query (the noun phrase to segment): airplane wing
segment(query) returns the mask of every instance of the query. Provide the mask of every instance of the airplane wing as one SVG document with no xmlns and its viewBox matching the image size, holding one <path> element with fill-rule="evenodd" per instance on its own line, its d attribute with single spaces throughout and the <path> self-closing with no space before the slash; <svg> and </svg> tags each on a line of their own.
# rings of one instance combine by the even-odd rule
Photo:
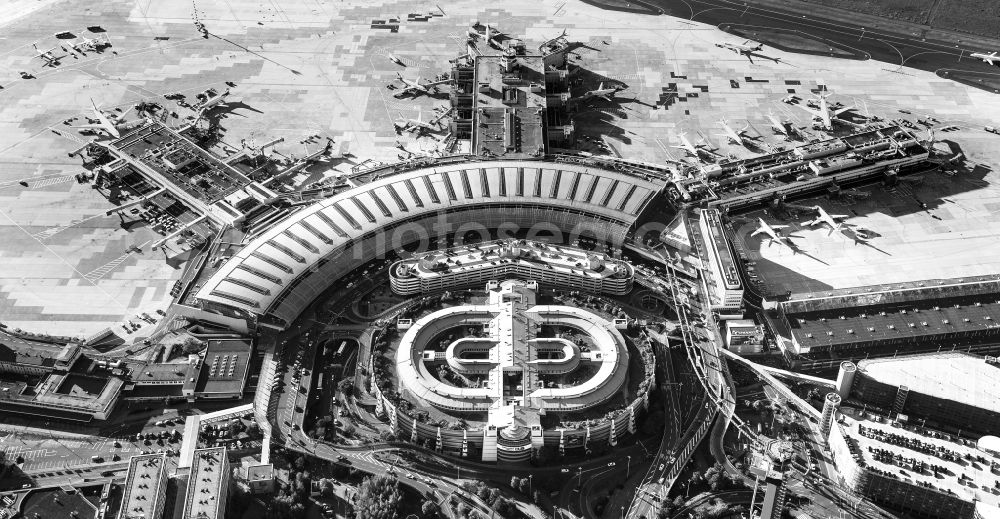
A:
<svg viewBox="0 0 1000 519">
<path fill-rule="evenodd" d="M 771 228 L 776 230 L 779 229 L 787 228 L 790 226 L 786 225 L 770 225 Z"/>
<path fill-rule="evenodd" d="M 854 107 L 852 106 L 850 107 L 846 107 L 835 110 L 832 111 L 833 115 L 839 115 L 843 113 L 853 109 Z"/>
<path fill-rule="evenodd" d="M 814 109 L 804 104 L 795 104 L 792 106 L 795 106 L 800 108 L 812 114 L 818 114 L 820 110 Z"/>
<path fill-rule="evenodd" d="M 614 102 L 612 97 L 610 95 L 606 94 L 601 94 L 603 95 L 598 96 L 604 99 L 610 103 L 612 103 Z"/>
<path fill-rule="evenodd" d="M 832 217 L 830 218 L 837 219 L 848 218 L 848 215 L 845 215 L 833 214 L 828 216 Z"/>
<path fill-rule="evenodd" d="M 82 57 L 82 54 L 79 52 L 77 50 L 74 46 L 75 45 L 71 43 L 66 46 L 62 47 L 65 50 L 71 54 L 78 57 Z"/>
<path fill-rule="evenodd" d="M 87 125 L 70 126 L 68 127 L 75 129 L 80 129 L 101 130 L 106 130 L 106 127 L 102 124 L 85 124 Z"/>
<path fill-rule="evenodd" d="M 810 220 L 802 223 L 805 225 L 813 226 L 818 225 L 822 223 L 822 219 L 817 218 L 817 219 Z"/>
<path fill-rule="evenodd" d="M 749 235 L 752 237 L 765 232 L 766 231 L 762 228 L 758 228 Z"/>
</svg>

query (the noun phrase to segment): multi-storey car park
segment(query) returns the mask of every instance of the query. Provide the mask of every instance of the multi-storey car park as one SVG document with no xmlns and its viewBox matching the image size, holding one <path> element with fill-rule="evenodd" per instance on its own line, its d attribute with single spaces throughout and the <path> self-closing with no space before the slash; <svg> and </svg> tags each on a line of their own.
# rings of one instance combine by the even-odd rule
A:
<svg viewBox="0 0 1000 519">
<path fill-rule="evenodd" d="M 400 391 L 432 406 L 458 413 L 487 413 L 486 425 L 482 431 L 482 460 L 523 461 L 546 442 L 539 413 L 578 412 L 602 404 L 620 392 L 628 376 L 629 354 L 624 338 L 611 322 L 585 310 L 561 305 L 537 305 L 535 298 L 536 282 L 503 281 L 488 284 L 488 304 L 449 307 L 421 318 L 407 327 L 396 352 L 396 371 Z M 483 383 L 474 387 L 460 387 L 435 377 L 431 372 L 443 365 L 466 377 L 479 377 Z M 442 337 L 464 327 L 482 329 L 482 335 L 459 338 L 450 342 Z M 589 374 L 578 383 L 555 383 L 558 377 L 579 371 Z M 570 330 L 578 336 L 576 342 L 564 338 L 561 331 L 553 336 L 542 336 L 544 329 Z M 636 412 L 644 409 L 629 407 L 627 429 L 634 433 Z M 386 400 L 381 406 L 394 406 Z"/>
<path fill-rule="evenodd" d="M 917 423 L 955 432 L 966 431 L 969 435 L 994 433 L 1000 429 L 1000 364 L 995 357 L 974 355 L 959 351 L 861 360 L 856 363 L 846 361 L 841 365 L 838 376 L 838 393 L 844 397 L 891 415 L 902 416 L 911 423 Z"/>
<path fill-rule="evenodd" d="M 848 412 L 830 430 L 828 445 L 837 467 L 839 481 L 852 490 L 881 504 L 888 505 L 913 517 L 951 519 L 997 518 L 1000 498 L 994 491 L 999 484 L 996 471 L 1000 466 L 1000 461 L 995 452 L 976 443 L 914 427 L 902 427 L 897 423 L 888 423 L 882 419 L 872 419 L 864 412 Z"/>
<path fill-rule="evenodd" d="M 526 461 L 545 446 L 561 454 L 592 449 L 597 445 L 615 446 L 619 440 L 636 431 L 637 422 L 649 405 L 649 394 L 654 382 L 652 354 L 648 344 L 628 342 L 620 331 L 625 320 L 611 319 L 577 307 L 537 303 L 538 282 L 511 280 L 487 283 L 484 303 L 446 307 L 414 320 L 400 319 L 397 329 L 402 335 L 395 344 L 393 368 L 387 373 L 378 368 L 373 356 L 371 391 L 376 397 L 377 412 L 385 414 L 395 434 L 415 442 L 427 442 L 440 452 L 492 462 Z M 458 429 L 443 426 L 446 420 L 462 419 L 466 425 Z M 429 420 L 418 416 L 432 408 L 442 413 Z M 546 290 L 559 289 L 558 283 Z"/>
<path fill-rule="evenodd" d="M 544 285 L 553 284 L 568 289 L 600 294 L 625 295 L 631 291 L 634 274 L 633 268 L 626 262 L 610 258 L 605 255 L 567 246 L 552 245 L 528 240 L 501 240 L 424 254 L 419 257 L 395 263 L 390 270 L 390 283 L 394 292 L 401 295 L 412 295 L 473 286 L 483 286 L 487 281 L 512 277 L 535 280 Z"/>
</svg>

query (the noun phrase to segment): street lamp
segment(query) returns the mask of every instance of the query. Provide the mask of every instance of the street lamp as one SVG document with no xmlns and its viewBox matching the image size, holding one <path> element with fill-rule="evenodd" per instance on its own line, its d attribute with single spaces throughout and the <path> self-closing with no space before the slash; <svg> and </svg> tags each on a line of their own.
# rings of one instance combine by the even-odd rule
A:
<svg viewBox="0 0 1000 519">
<path fill-rule="evenodd" d="M 629 479 L 630 473 L 630 465 L 631 457 L 629 454 L 627 457 L 627 471 L 626 480 Z"/>
<path fill-rule="evenodd" d="M 577 486 L 578 490 L 582 485 L 582 466 L 579 466 L 577 470 L 578 483 Z"/>
<path fill-rule="evenodd" d="M 529 480 L 529 497 L 532 495 L 533 491 L 533 486 L 532 488 L 533 480 L 533 474 L 529 474 L 528 478 Z"/>
</svg>

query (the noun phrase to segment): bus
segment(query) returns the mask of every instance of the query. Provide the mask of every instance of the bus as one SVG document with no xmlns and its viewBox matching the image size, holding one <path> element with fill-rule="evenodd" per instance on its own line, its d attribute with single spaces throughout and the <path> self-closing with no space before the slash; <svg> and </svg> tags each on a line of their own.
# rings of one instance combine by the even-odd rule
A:
<svg viewBox="0 0 1000 519">
<path fill-rule="evenodd" d="M 335 354 L 335 358 L 338 358 L 342 356 L 347 345 L 347 341 L 346 340 L 341 342 L 338 349 Z"/>
<path fill-rule="evenodd" d="M 322 391 L 323 381 L 324 377 L 321 375 L 317 377 L 316 388 L 317 391 Z"/>
</svg>

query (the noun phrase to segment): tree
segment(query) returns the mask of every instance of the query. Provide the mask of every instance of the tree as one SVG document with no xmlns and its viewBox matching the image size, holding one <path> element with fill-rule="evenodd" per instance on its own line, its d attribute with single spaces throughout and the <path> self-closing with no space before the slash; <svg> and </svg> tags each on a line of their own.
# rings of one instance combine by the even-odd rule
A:
<svg viewBox="0 0 1000 519">
<path fill-rule="evenodd" d="M 395 434 L 388 430 L 384 430 L 379 433 L 380 438 L 383 442 L 387 442 L 394 441 L 397 439 Z"/>
<path fill-rule="evenodd" d="M 519 488 L 521 479 L 516 476 L 511 476 L 510 485 L 513 489 L 517 490 Z"/>
<path fill-rule="evenodd" d="M 388 475 L 384 474 L 365 478 L 359 488 L 355 503 L 356 519 L 397 519 L 401 498 L 398 480 Z"/>
<path fill-rule="evenodd" d="M 335 487 L 331 479 L 324 478 L 320 480 L 321 496 L 328 498 L 333 496 Z"/>
<path fill-rule="evenodd" d="M 546 465 L 550 463 L 555 456 L 555 451 L 553 447 L 549 445 L 544 445 L 535 450 L 534 456 L 536 465 Z"/>
<path fill-rule="evenodd" d="M 343 378 L 338 383 L 338 389 L 345 397 L 350 396 L 353 394 L 354 383 L 353 379 L 349 378 Z"/>
<path fill-rule="evenodd" d="M 437 504 L 430 500 L 424 500 L 424 501 L 421 507 L 421 511 L 424 517 L 427 518 L 435 516 L 438 512 L 438 508 Z"/>
<path fill-rule="evenodd" d="M 298 470 L 303 470 L 305 466 L 306 461 L 304 457 L 300 455 L 295 459 L 294 463 L 294 467 Z"/>
<path fill-rule="evenodd" d="M 193 337 L 187 336 L 181 344 L 181 350 L 183 354 L 188 355 L 198 353 L 202 350 L 204 346 L 203 342 Z"/>
<path fill-rule="evenodd" d="M 517 488 L 520 492 L 527 495 L 530 491 L 531 483 L 528 478 L 523 478 L 519 481 L 519 485 Z"/>
<path fill-rule="evenodd" d="M 345 423 L 341 428 L 341 432 L 346 436 L 353 436 L 356 431 L 356 429 L 353 425 L 349 423 Z"/>
<path fill-rule="evenodd" d="M 468 516 L 469 512 L 469 508 L 468 504 L 463 501 L 458 503 L 457 508 L 457 512 L 460 517 L 464 517 Z"/>
</svg>

